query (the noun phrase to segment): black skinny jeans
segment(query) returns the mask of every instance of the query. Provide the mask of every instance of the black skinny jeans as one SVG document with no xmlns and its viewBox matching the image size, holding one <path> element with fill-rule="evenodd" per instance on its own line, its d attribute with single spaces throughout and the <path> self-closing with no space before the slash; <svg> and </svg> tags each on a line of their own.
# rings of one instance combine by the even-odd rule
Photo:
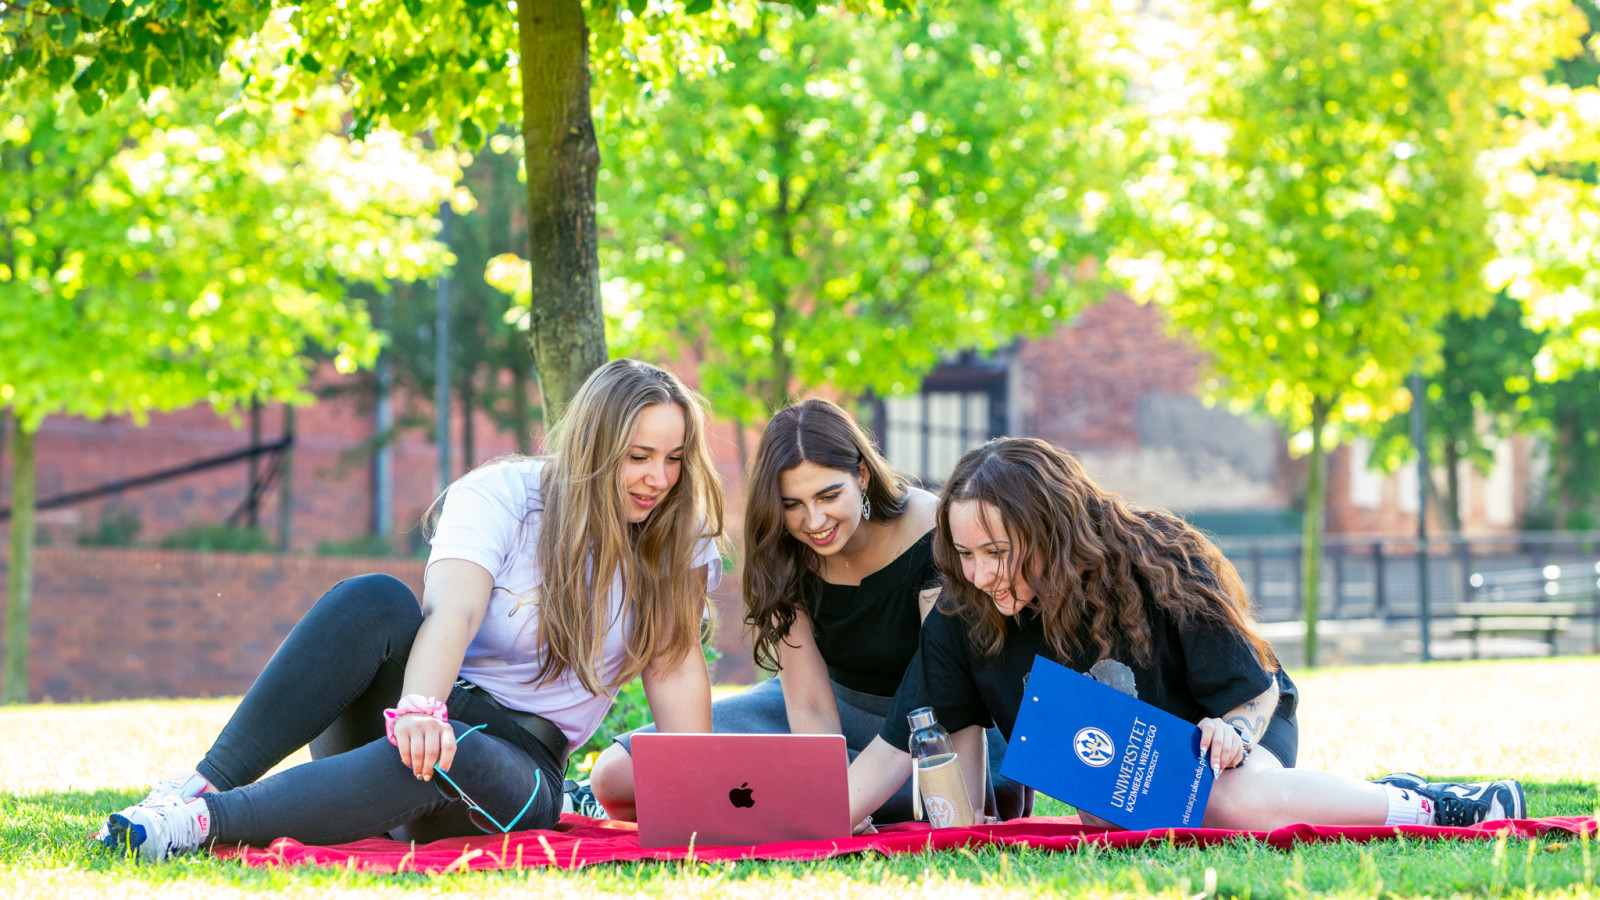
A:
<svg viewBox="0 0 1600 900">
<path fill-rule="evenodd" d="M 203 795 L 212 815 L 211 836 L 220 843 L 264 843 L 283 836 L 314 844 L 342 843 L 389 833 L 401 840 L 425 841 L 483 833 L 469 821 L 467 803 L 446 800 L 431 781 L 417 780 L 385 736 L 383 710 L 394 706 L 401 695 L 405 663 L 422 618 L 417 598 L 401 581 L 385 575 L 367 575 L 342 581 L 324 595 L 294 628 L 262 672 L 197 769 L 220 792 Z M 451 723 L 460 741 L 448 775 L 497 820 L 507 824 L 534 798 L 516 828 L 549 828 L 560 818 L 562 774 L 551 754 L 476 691 L 456 687 L 447 701 Z M 270 768 L 309 742 L 314 761 L 262 779 Z M 488 727 L 462 739 L 467 728 L 481 723 Z"/>
</svg>

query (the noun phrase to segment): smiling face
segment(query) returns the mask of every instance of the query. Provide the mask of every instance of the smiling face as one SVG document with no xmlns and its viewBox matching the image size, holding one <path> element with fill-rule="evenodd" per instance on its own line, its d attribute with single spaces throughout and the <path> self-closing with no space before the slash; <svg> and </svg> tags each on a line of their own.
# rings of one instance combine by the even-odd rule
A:
<svg viewBox="0 0 1600 900">
<path fill-rule="evenodd" d="M 1017 545 L 995 507 L 978 500 L 960 500 L 951 504 L 948 513 L 951 541 L 962 568 L 963 576 L 979 590 L 989 595 L 1002 615 L 1010 616 L 1035 600 L 1035 593 L 1023 574 L 1023 568 L 1015 556 L 1024 549 Z"/>
<path fill-rule="evenodd" d="M 808 461 L 782 472 L 779 477 L 779 490 L 785 530 L 798 541 L 820 555 L 829 556 L 839 552 L 857 532 L 862 522 L 862 506 L 867 480 L 865 470 L 857 472 L 824 467 Z"/>
<path fill-rule="evenodd" d="M 632 525 L 645 521 L 680 478 L 687 426 L 684 411 L 675 403 L 659 403 L 648 406 L 641 410 L 628 448 L 618 468 L 618 482 L 623 495 L 625 520 Z"/>
</svg>

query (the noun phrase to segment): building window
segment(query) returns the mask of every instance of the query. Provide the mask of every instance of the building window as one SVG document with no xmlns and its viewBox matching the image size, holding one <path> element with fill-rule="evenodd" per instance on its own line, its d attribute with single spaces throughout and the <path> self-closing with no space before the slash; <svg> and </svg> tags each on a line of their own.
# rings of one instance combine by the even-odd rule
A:
<svg viewBox="0 0 1600 900">
<path fill-rule="evenodd" d="M 921 394 L 869 400 L 870 422 L 882 449 L 893 465 L 917 477 L 924 485 L 935 486 L 943 482 L 963 454 L 1006 431 L 1006 361 L 985 361 L 972 354 L 965 354 L 936 368 L 923 382 Z"/>
<path fill-rule="evenodd" d="M 1382 473 L 1373 471 L 1370 467 L 1370 444 L 1363 438 L 1354 438 L 1348 446 L 1350 501 L 1354 507 L 1365 509 L 1377 509 L 1382 506 L 1385 477 Z"/>
</svg>

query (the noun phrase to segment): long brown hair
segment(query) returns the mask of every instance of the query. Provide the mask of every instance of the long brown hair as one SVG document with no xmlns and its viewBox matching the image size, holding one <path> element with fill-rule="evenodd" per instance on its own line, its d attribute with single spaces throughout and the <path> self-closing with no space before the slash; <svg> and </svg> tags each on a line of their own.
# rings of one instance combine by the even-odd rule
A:
<svg viewBox="0 0 1600 900">
<path fill-rule="evenodd" d="M 1120 651 L 1145 664 L 1151 660 L 1151 623 L 1143 602 L 1147 591 L 1154 603 L 1181 624 L 1197 618 L 1219 623 L 1243 635 L 1269 670 L 1278 668 L 1269 644 L 1256 633 L 1247 594 L 1234 567 L 1213 544 L 1185 522 L 1163 510 L 1135 508 L 1095 485 L 1072 455 L 1044 441 L 1031 438 L 999 438 L 963 456 L 941 492 L 933 555 L 949 586 L 940 602 L 964 618 L 975 645 L 990 656 L 1000 652 L 1004 638 L 1004 619 L 989 596 L 966 580 L 950 534 L 949 509 L 955 501 L 977 500 L 994 508 L 1014 543 L 1010 560 L 1013 577 L 1020 570 L 1037 597 L 1033 603 L 1042 619 L 1047 643 L 1063 658 L 1090 647 L 1102 660 Z"/>
<path fill-rule="evenodd" d="M 768 670 L 778 669 L 777 647 L 792 627 L 803 602 L 802 576 L 819 567 L 819 556 L 790 535 L 784 524 L 780 484 L 781 474 L 805 462 L 857 476 L 864 465 L 869 479 L 865 492 L 874 520 L 892 521 L 904 513 L 910 483 L 904 475 L 892 469 L 850 415 L 829 400 L 813 397 L 775 413 L 762 435 L 748 483 L 744 532 L 746 549 L 742 578 L 746 613 L 745 624 L 753 631 L 755 665 Z"/>
</svg>

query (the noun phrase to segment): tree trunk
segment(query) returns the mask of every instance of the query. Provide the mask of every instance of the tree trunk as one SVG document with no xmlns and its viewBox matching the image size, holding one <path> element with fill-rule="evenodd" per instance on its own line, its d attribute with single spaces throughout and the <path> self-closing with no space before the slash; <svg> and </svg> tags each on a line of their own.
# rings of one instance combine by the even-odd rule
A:
<svg viewBox="0 0 1600 900">
<path fill-rule="evenodd" d="M 582 0 L 525 0 L 517 5 L 531 280 L 531 341 L 546 423 L 555 422 L 586 377 L 608 359 L 600 301 L 595 196 L 600 159 L 590 104 L 589 37 Z"/>
<path fill-rule="evenodd" d="M 13 417 L 9 409 L 0 409 L 0 483 L 3 483 L 5 464 L 6 449 L 10 441 L 11 429 Z"/>
<path fill-rule="evenodd" d="M 291 441 L 281 452 L 281 463 L 279 476 L 278 529 L 278 549 L 280 553 L 287 553 L 291 548 L 293 505 L 294 501 L 293 478 L 293 440 L 295 436 L 295 407 L 285 403 L 283 415 L 283 435 Z"/>
<path fill-rule="evenodd" d="M 792 288 L 781 274 L 773 274 L 771 296 L 774 315 L 770 335 L 773 359 L 773 380 L 769 402 L 769 414 L 788 406 L 792 364 L 786 348 L 794 312 L 790 307 Z M 782 116 L 769 111 L 776 121 L 777 132 L 774 137 L 775 166 L 778 170 L 778 199 L 773 215 L 781 243 L 781 252 L 786 260 L 796 259 L 790 196 L 791 182 L 786 170 L 792 144 L 792 137 Z"/>
<path fill-rule="evenodd" d="M 747 424 L 742 417 L 735 417 L 732 423 L 735 429 L 735 442 L 740 464 L 740 473 L 743 478 L 748 478 L 748 465 L 749 457 L 746 430 Z"/>
<path fill-rule="evenodd" d="M 516 441 L 517 453 L 524 455 L 531 455 L 533 451 L 531 428 L 530 403 L 528 395 L 529 381 L 529 372 L 525 366 L 518 365 L 512 368 L 511 412 Z"/>
<path fill-rule="evenodd" d="M 10 559 L 5 626 L 5 657 L 3 677 L 0 681 L 0 701 L 7 703 L 24 703 L 29 700 L 28 661 L 33 573 L 33 555 L 35 531 L 35 433 L 28 431 L 21 421 L 13 421 Z"/>
<path fill-rule="evenodd" d="M 260 457 L 252 454 L 247 461 L 247 488 L 246 527 L 252 530 L 260 527 L 259 515 L 261 499 L 259 488 L 260 470 Z M 262 440 L 262 416 L 259 398 L 252 398 L 249 412 L 250 446 L 252 451 L 259 450 Z"/>
<path fill-rule="evenodd" d="M 1307 668 L 1315 668 L 1318 660 L 1318 626 L 1320 615 L 1320 573 L 1325 511 L 1326 454 L 1323 442 L 1323 433 L 1332 404 L 1319 398 L 1312 401 L 1311 442 L 1303 528 L 1302 585 L 1305 632 L 1304 647 L 1304 663 Z"/>
<path fill-rule="evenodd" d="M 462 458 L 462 472 L 470 471 L 474 467 L 475 453 L 475 432 L 473 420 L 476 403 L 475 387 L 472 373 L 466 373 L 463 377 L 459 390 L 462 417 L 463 421 L 461 436 Z"/>
<path fill-rule="evenodd" d="M 1552 416 L 1554 439 L 1551 453 L 1554 515 L 1554 526 L 1558 529 L 1565 529 L 1579 506 L 1573 493 L 1569 489 L 1572 479 L 1572 472 L 1580 456 L 1579 442 L 1576 436 L 1576 421 L 1571 412 L 1563 410 Z"/>
<path fill-rule="evenodd" d="M 1459 534 L 1461 530 L 1460 477 L 1459 472 L 1460 456 L 1454 440 L 1447 440 L 1445 444 L 1444 461 L 1446 468 L 1446 484 L 1444 496 L 1440 496 L 1435 488 L 1435 498 L 1442 522 L 1448 531 Z M 1430 487 L 1434 487 L 1432 476 L 1429 477 Z"/>
<path fill-rule="evenodd" d="M 785 348 L 791 314 L 787 297 L 773 297 L 773 321 L 770 331 L 773 361 L 773 377 L 768 400 L 768 414 L 774 413 L 788 406 L 790 380 L 792 376 L 791 362 Z"/>
</svg>

